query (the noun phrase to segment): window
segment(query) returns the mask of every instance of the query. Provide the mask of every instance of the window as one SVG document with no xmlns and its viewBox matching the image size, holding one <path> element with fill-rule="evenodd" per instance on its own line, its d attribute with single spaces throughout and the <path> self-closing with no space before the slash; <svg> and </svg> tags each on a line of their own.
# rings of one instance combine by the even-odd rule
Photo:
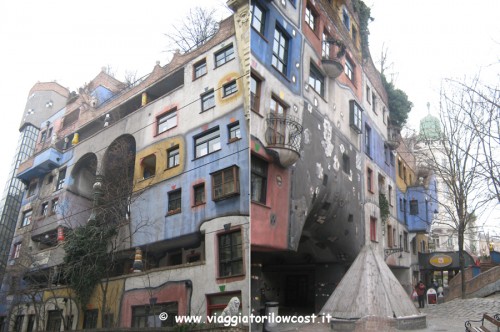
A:
<svg viewBox="0 0 500 332">
<path fill-rule="evenodd" d="M 98 309 L 94 309 L 90 310 L 85 310 L 84 315 L 83 325 L 83 329 L 94 329 L 97 327 Z"/>
<path fill-rule="evenodd" d="M 233 166 L 217 172 L 212 174 L 212 197 L 214 201 L 221 200 L 229 197 L 239 193 L 239 170 L 237 166 Z"/>
<path fill-rule="evenodd" d="M 214 315 L 220 316 L 222 312 L 225 308 L 231 299 L 231 298 L 236 297 L 240 300 L 240 308 L 239 313 L 241 313 L 241 292 L 226 292 L 222 293 L 219 293 L 211 295 L 207 295 L 207 316 L 216 316 Z"/>
<path fill-rule="evenodd" d="M 143 179 L 146 179 L 155 176 L 156 170 L 156 156 L 154 153 L 143 158 L 141 162 L 142 171 Z"/>
<path fill-rule="evenodd" d="M 35 315 L 28 315 L 28 321 L 27 328 L 27 332 L 33 332 L 35 324 Z M 0 325 L 1 327 L 1 323 Z"/>
<path fill-rule="evenodd" d="M 350 158 L 348 154 L 344 153 L 343 152 L 342 159 L 342 164 L 343 170 L 346 174 L 350 174 Z"/>
<path fill-rule="evenodd" d="M 416 238 L 413 238 L 411 242 L 412 248 L 412 254 L 416 254 L 417 252 L 417 247 Z"/>
<path fill-rule="evenodd" d="M 362 132 L 362 110 L 360 106 L 353 100 L 351 100 L 350 103 L 350 125 L 358 134 Z"/>
<path fill-rule="evenodd" d="M 372 93 L 372 109 L 375 114 L 377 114 L 376 107 L 377 102 L 377 98 L 375 94 L 376 93 Z"/>
<path fill-rule="evenodd" d="M 388 166 L 390 162 L 390 151 L 388 145 L 384 143 L 384 156 L 385 162 Z"/>
<path fill-rule="evenodd" d="M 368 168 L 367 171 L 367 187 L 368 191 L 372 192 L 372 193 L 374 192 L 373 183 L 373 173 L 372 169 Z"/>
<path fill-rule="evenodd" d="M 392 187 L 390 184 L 388 187 L 388 202 L 390 206 L 393 206 L 392 199 Z"/>
<path fill-rule="evenodd" d="M 202 95 L 201 96 L 201 102 L 202 112 L 206 111 L 214 107 L 215 107 L 215 102 L 214 93 L 213 89 L 208 92 Z"/>
<path fill-rule="evenodd" d="M 56 187 L 56 191 L 62 189 L 65 181 L 66 172 L 66 168 L 64 168 L 59 171 L 58 179 Z"/>
<path fill-rule="evenodd" d="M 387 244 L 389 248 L 392 248 L 394 245 L 392 229 L 392 227 L 391 225 L 387 225 L 387 232 L 388 240 L 388 244 Z"/>
<path fill-rule="evenodd" d="M 19 258 L 22 244 L 21 242 L 14 244 L 12 255 L 12 258 L 15 259 Z"/>
<path fill-rule="evenodd" d="M 371 127 L 365 124 L 365 153 L 369 156 L 371 157 Z"/>
<path fill-rule="evenodd" d="M 325 33 L 323 33 L 322 36 L 322 57 L 325 58 L 330 58 L 330 45 L 328 42 L 329 36 Z"/>
<path fill-rule="evenodd" d="M 404 221 L 406 225 L 407 223 L 407 200 L 405 199 L 403 199 L 403 205 Z"/>
<path fill-rule="evenodd" d="M 403 232 L 403 248 L 405 252 L 408 252 L 408 234 L 407 232 Z"/>
<path fill-rule="evenodd" d="M 232 123 L 229 125 L 228 126 L 229 138 L 229 142 L 232 142 L 241 139 L 241 133 L 240 128 L 239 121 L 235 121 L 237 122 Z"/>
<path fill-rule="evenodd" d="M 54 178 L 55 177 L 51 174 L 50 173 L 47 177 L 47 184 L 51 184 Z"/>
<path fill-rule="evenodd" d="M 403 169 L 402 162 L 399 158 L 398 161 L 398 174 L 401 179 L 403 178 Z"/>
<path fill-rule="evenodd" d="M 369 104 L 371 104 L 371 90 L 369 86 L 367 84 L 366 87 L 366 99 Z"/>
<path fill-rule="evenodd" d="M 229 96 L 237 92 L 238 91 L 237 87 L 237 83 L 236 80 L 234 80 L 224 85 L 223 86 L 223 96 L 224 98 Z"/>
<path fill-rule="evenodd" d="M 203 183 L 193 186 L 194 202 L 194 206 L 200 205 L 205 203 L 205 185 L 206 184 Z"/>
<path fill-rule="evenodd" d="M 287 106 L 274 96 L 272 96 L 270 103 L 270 111 L 272 115 L 273 120 L 271 124 L 270 123 L 272 130 L 266 134 L 266 138 L 270 144 L 284 145 L 286 141 L 286 126 L 285 121 L 280 120 L 286 118 L 287 110 Z"/>
<path fill-rule="evenodd" d="M 266 204 L 267 184 L 268 163 L 262 159 L 252 156 L 251 161 L 251 200 L 264 204 Z"/>
<path fill-rule="evenodd" d="M 252 74 L 251 77 L 250 83 L 251 103 L 251 110 L 257 113 L 259 113 L 260 103 L 261 80 Z"/>
<path fill-rule="evenodd" d="M 161 327 L 174 326 L 175 322 L 175 317 L 178 312 L 178 302 L 168 302 L 170 303 L 157 304 L 153 305 L 135 306 L 132 307 L 132 328 L 149 327 Z M 159 317 L 161 312 L 167 313 L 168 318 L 162 321 Z"/>
<path fill-rule="evenodd" d="M 181 189 L 177 189 L 179 190 L 175 190 L 168 193 L 168 215 L 176 214 L 181 212 Z"/>
<path fill-rule="evenodd" d="M 253 28 L 259 32 L 260 34 L 264 35 L 265 23 L 265 19 L 266 13 L 265 11 L 258 2 L 253 3 L 251 9 L 252 17 L 252 21 L 251 23 Z"/>
<path fill-rule="evenodd" d="M 61 327 L 61 320 L 62 310 L 49 310 L 48 313 L 47 326 L 46 331 L 60 331 Z"/>
<path fill-rule="evenodd" d="M 355 46 L 357 46 L 357 42 L 358 34 L 356 29 L 354 25 L 352 25 L 352 39 Z"/>
<path fill-rule="evenodd" d="M 230 46 L 216 53 L 215 54 L 215 67 L 218 67 L 224 64 L 233 59 L 234 59 L 234 49 L 232 43 Z"/>
<path fill-rule="evenodd" d="M 316 26 L 317 16 L 311 8 L 309 4 L 309 2 L 306 7 L 305 16 L 305 21 L 308 26 L 314 31 L 316 30 Z"/>
<path fill-rule="evenodd" d="M 196 79 L 206 74 L 207 72 L 207 68 L 206 59 L 204 59 L 194 64 L 194 79 Z"/>
<path fill-rule="evenodd" d="M 64 128 L 72 124 L 78 120 L 80 112 L 80 109 L 78 108 L 70 113 L 64 117 L 63 122 L 63 128 Z"/>
<path fill-rule="evenodd" d="M 370 217 L 370 240 L 375 242 L 376 240 L 377 242 L 377 219 L 373 217 Z"/>
<path fill-rule="evenodd" d="M 314 63 L 310 63 L 310 64 L 309 85 L 319 94 L 323 97 L 324 95 L 324 82 L 325 78 L 324 77 L 321 73 L 313 64 Z"/>
<path fill-rule="evenodd" d="M 218 238 L 219 260 L 219 277 L 228 277 L 243 274 L 243 269 L 242 240 L 241 231 L 236 231 L 234 232 L 221 234 Z"/>
<path fill-rule="evenodd" d="M 47 216 L 48 212 L 48 204 L 50 203 L 46 202 L 43 202 L 45 203 L 42 203 L 40 212 L 40 216 L 44 216 L 43 217 Z"/>
<path fill-rule="evenodd" d="M 401 197 L 399 200 L 400 211 L 402 212 L 404 211 L 403 200 Z"/>
<path fill-rule="evenodd" d="M 23 213 L 23 218 L 21 226 L 22 227 L 28 226 L 31 222 L 32 218 L 32 210 L 28 210 L 24 212 Z"/>
<path fill-rule="evenodd" d="M 47 131 L 42 131 L 41 134 L 40 143 L 44 143 L 47 137 Z"/>
<path fill-rule="evenodd" d="M 273 53 L 272 58 L 272 65 L 281 73 L 286 76 L 287 74 L 288 52 L 289 43 L 289 39 L 283 30 L 277 26 L 276 27 L 274 33 Z"/>
<path fill-rule="evenodd" d="M 349 79 L 349 80 L 353 81 L 354 77 L 354 67 L 350 59 L 346 56 L 345 60 L 345 64 L 344 71 L 346 75 Z"/>
<path fill-rule="evenodd" d="M 58 205 L 58 198 L 56 198 L 52 200 L 51 207 L 51 214 L 55 214 L 57 213 Z"/>
<path fill-rule="evenodd" d="M 203 133 L 199 136 L 195 138 L 195 159 L 206 155 L 212 153 L 221 149 L 220 138 L 220 131 L 218 127 L 209 131 Z"/>
<path fill-rule="evenodd" d="M 13 331 L 16 332 L 21 332 L 22 330 L 24 318 L 24 315 L 17 315 L 14 321 Z"/>
<path fill-rule="evenodd" d="M 419 211 L 418 202 L 418 200 L 413 199 L 411 200 L 410 201 L 410 215 L 418 215 Z"/>
<path fill-rule="evenodd" d="M 31 182 L 30 182 L 27 193 L 27 197 L 29 197 L 33 196 L 36 190 L 37 186 L 37 181 L 33 181 Z"/>
<path fill-rule="evenodd" d="M 157 134 L 163 133 L 164 132 L 176 126 L 177 124 L 177 112 L 176 108 L 174 108 L 167 113 L 158 117 L 157 120 Z"/>
<path fill-rule="evenodd" d="M 344 24 L 344 25 L 349 32 L 350 29 L 350 19 L 349 14 L 346 8 L 343 8 L 342 11 L 342 20 Z"/>
<path fill-rule="evenodd" d="M 179 153 L 179 146 L 177 145 L 167 151 L 167 169 L 169 169 L 179 165 L 180 160 Z"/>
<path fill-rule="evenodd" d="M 395 157 L 393 153 L 392 152 L 388 153 L 390 154 L 390 163 L 393 167 L 395 164 Z"/>
</svg>

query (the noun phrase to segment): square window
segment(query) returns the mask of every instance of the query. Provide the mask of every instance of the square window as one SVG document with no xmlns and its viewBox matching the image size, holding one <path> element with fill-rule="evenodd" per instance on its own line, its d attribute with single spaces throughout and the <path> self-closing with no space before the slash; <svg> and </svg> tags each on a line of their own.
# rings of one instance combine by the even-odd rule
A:
<svg viewBox="0 0 500 332">
<path fill-rule="evenodd" d="M 289 39 L 285 33 L 280 27 L 276 26 L 274 33 L 273 50 L 272 59 L 271 63 L 279 72 L 286 76 L 287 74 L 288 57 Z"/>
<path fill-rule="evenodd" d="M 229 142 L 233 142 L 237 140 L 241 139 L 241 133 L 240 128 L 239 121 L 235 121 L 237 122 L 232 123 L 229 125 L 228 126 L 229 138 Z"/>
<path fill-rule="evenodd" d="M 219 262 L 219 277 L 228 277 L 243 274 L 243 251 L 241 231 L 236 231 L 234 232 L 222 234 L 218 236 Z"/>
<path fill-rule="evenodd" d="M 206 59 L 204 59 L 194 64 L 193 68 L 194 74 L 194 79 L 196 79 L 206 74 L 207 72 L 207 66 Z"/>
<path fill-rule="evenodd" d="M 351 60 L 346 56 L 345 60 L 345 64 L 344 71 L 347 77 L 353 82 L 354 82 L 354 66 Z"/>
<path fill-rule="evenodd" d="M 260 104 L 261 84 L 261 80 L 254 75 L 252 73 L 250 81 L 251 105 L 251 110 L 259 114 Z"/>
<path fill-rule="evenodd" d="M 58 199 L 56 198 L 52 200 L 51 209 L 51 214 L 57 214 L 58 204 Z"/>
<path fill-rule="evenodd" d="M 21 227 L 23 227 L 27 226 L 31 223 L 32 219 L 32 210 L 28 210 L 24 212 L 23 213 L 23 217 Z"/>
<path fill-rule="evenodd" d="M 343 165 L 343 170 L 346 174 L 350 174 L 350 158 L 348 154 L 344 153 L 342 157 Z"/>
<path fill-rule="evenodd" d="M 168 211 L 167 215 L 169 215 L 176 214 L 181 212 L 181 189 L 177 189 L 168 193 Z"/>
<path fill-rule="evenodd" d="M 201 96 L 201 104 L 202 112 L 207 111 L 207 110 L 212 108 L 216 106 L 215 105 L 214 91 L 212 90 L 202 95 Z"/>
<path fill-rule="evenodd" d="M 203 183 L 193 186 L 194 202 L 194 206 L 200 205 L 205 203 L 205 185 L 206 184 Z"/>
<path fill-rule="evenodd" d="M 62 189 L 65 181 L 66 172 L 66 168 L 64 168 L 59 171 L 58 179 L 56 187 L 56 191 Z"/>
<path fill-rule="evenodd" d="M 314 65 L 311 61 L 310 65 L 310 69 L 309 80 L 308 82 L 311 87 L 319 94 L 323 97 L 324 95 L 324 86 L 325 78 L 321 73 Z"/>
<path fill-rule="evenodd" d="M 306 7 L 305 16 L 305 21 L 308 26 L 314 31 L 316 30 L 317 15 L 314 12 L 310 6 L 309 2 Z"/>
<path fill-rule="evenodd" d="M 224 98 L 229 96 L 237 92 L 238 91 L 237 87 L 237 83 L 236 80 L 234 80 L 224 85 L 223 86 L 223 96 Z"/>
<path fill-rule="evenodd" d="M 155 176 L 156 172 L 156 156 L 154 153 L 143 158 L 141 162 L 141 169 L 143 177 L 143 179 L 146 179 Z"/>
<path fill-rule="evenodd" d="M 222 200 L 233 196 L 239 194 L 239 170 L 237 166 L 233 166 L 217 172 L 212 174 L 212 199 L 215 201 Z"/>
<path fill-rule="evenodd" d="M 252 156 L 251 161 L 251 200 L 264 204 L 266 204 L 267 186 L 268 164 L 267 162 L 259 158 Z"/>
<path fill-rule="evenodd" d="M 419 211 L 418 200 L 410 200 L 410 215 L 418 215 Z"/>
<path fill-rule="evenodd" d="M 231 45 L 216 53 L 215 54 L 215 66 L 216 68 L 226 63 L 234 58 L 234 49 L 232 43 Z"/>
<path fill-rule="evenodd" d="M 362 131 L 362 111 L 363 111 L 359 105 L 353 100 L 351 100 L 350 103 L 350 125 L 352 129 L 354 129 L 359 135 Z"/>
<path fill-rule="evenodd" d="M 179 146 L 177 145 L 167 151 L 167 169 L 169 169 L 179 165 L 180 161 L 179 148 Z"/>
<path fill-rule="evenodd" d="M 48 204 L 50 203 L 46 202 L 43 202 L 45 203 L 42 203 L 40 212 L 40 216 L 44 216 L 43 217 L 47 216 L 48 212 Z"/>
<path fill-rule="evenodd" d="M 14 244 L 12 255 L 12 258 L 15 259 L 19 258 L 22 244 L 21 242 Z"/>
<path fill-rule="evenodd" d="M 174 108 L 167 113 L 158 117 L 157 118 L 157 134 L 163 133 L 164 132 L 176 126 L 177 124 L 177 112 L 176 108 Z"/>
<path fill-rule="evenodd" d="M 216 129 L 212 129 L 199 135 L 194 139 L 195 147 L 195 159 L 206 155 L 212 153 L 221 149 L 220 138 L 220 131 L 218 127 L 214 128 Z"/>
<path fill-rule="evenodd" d="M 365 153 L 369 156 L 371 157 L 371 127 L 365 124 Z"/>
<path fill-rule="evenodd" d="M 259 32 L 260 34 L 264 35 L 265 24 L 266 12 L 262 6 L 257 2 L 256 2 L 252 4 L 251 9 L 252 20 L 251 24 L 253 28 Z"/>
</svg>

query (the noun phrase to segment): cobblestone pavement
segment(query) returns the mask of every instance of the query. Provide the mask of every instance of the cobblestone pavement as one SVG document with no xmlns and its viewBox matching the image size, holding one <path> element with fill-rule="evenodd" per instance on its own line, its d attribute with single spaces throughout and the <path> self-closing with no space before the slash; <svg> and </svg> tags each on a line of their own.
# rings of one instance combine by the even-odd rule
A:
<svg viewBox="0 0 500 332">
<path fill-rule="evenodd" d="M 483 314 L 487 313 L 491 314 L 500 313 L 500 293 L 486 298 L 460 299 L 456 299 L 449 302 L 427 306 L 420 311 L 427 315 L 427 329 L 411 330 L 417 332 L 431 331 L 438 332 L 458 332 L 465 331 L 465 321 L 470 320 L 480 320 Z M 285 325 L 280 325 L 270 330 L 273 332 L 286 332 L 290 331 L 313 332 L 326 332 L 330 331 L 328 324 L 300 325 L 294 325 L 289 324 Z M 257 331 L 262 331 L 261 327 Z"/>
</svg>

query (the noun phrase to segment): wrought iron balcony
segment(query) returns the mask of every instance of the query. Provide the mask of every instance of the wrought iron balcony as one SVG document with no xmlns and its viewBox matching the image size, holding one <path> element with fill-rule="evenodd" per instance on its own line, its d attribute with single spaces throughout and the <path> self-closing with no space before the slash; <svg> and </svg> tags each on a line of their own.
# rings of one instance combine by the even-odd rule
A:
<svg viewBox="0 0 500 332">
<path fill-rule="evenodd" d="M 28 181 L 36 177 L 39 177 L 50 172 L 52 170 L 61 166 L 62 158 L 62 153 L 56 149 L 52 147 L 46 149 L 22 163 L 19 167 L 17 178 L 22 179 L 20 180 Z"/>
<path fill-rule="evenodd" d="M 328 39 L 323 43 L 323 47 L 322 62 L 323 68 L 328 76 L 333 79 L 337 78 L 344 70 L 344 65 L 343 67 L 342 60 L 345 55 L 346 49 L 345 45 L 339 40 L 333 39 Z"/>
<path fill-rule="evenodd" d="M 291 116 L 282 114 L 269 113 L 266 119 L 267 124 L 266 133 L 266 139 L 267 147 L 277 152 L 279 159 L 279 163 L 284 167 L 292 166 L 300 157 L 300 149 L 301 145 L 303 128 L 297 119 Z"/>
</svg>

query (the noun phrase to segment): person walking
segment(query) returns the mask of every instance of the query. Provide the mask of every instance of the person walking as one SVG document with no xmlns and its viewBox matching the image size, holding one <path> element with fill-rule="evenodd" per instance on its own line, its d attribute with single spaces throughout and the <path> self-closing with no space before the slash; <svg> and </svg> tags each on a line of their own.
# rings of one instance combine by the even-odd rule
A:
<svg viewBox="0 0 500 332">
<path fill-rule="evenodd" d="M 422 281 L 418 281 L 420 282 L 415 286 L 415 288 L 418 298 L 419 308 L 424 308 L 425 306 L 425 298 L 426 288 Z"/>
</svg>

